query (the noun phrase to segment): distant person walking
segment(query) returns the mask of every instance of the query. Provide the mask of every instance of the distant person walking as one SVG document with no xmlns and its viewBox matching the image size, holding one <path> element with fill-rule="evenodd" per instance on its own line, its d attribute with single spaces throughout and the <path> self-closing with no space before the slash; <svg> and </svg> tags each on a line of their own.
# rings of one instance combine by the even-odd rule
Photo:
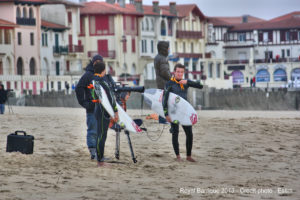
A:
<svg viewBox="0 0 300 200">
<path fill-rule="evenodd" d="M 250 81 L 250 87 L 253 87 L 253 78 L 251 78 Z"/>
<path fill-rule="evenodd" d="M 255 75 L 252 80 L 253 84 L 253 87 L 256 87 L 256 80 Z"/>
<path fill-rule="evenodd" d="M 5 102 L 7 101 L 7 97 L 8 91 L 4 89 L 4 85 L 2 84 L 0 84 L 0 114 L 4 114 L 5 110 Z"/>
</svg>

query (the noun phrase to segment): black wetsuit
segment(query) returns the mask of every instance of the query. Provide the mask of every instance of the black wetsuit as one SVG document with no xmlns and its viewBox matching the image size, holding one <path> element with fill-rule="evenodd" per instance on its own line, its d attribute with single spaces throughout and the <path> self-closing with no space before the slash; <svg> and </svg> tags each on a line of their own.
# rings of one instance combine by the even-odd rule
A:
<svg viewBox="0 0 300 200">
<path fill-rule="evenodd" d="M 101 162 L 103 158 L 104 154 L 104 150 L 107 134 L 108 129 L 110 120 L 110 116 L 104 108 L 101 103 L 97 103 L 96 106 L 95 112 L 95 116 L 97 121 L 97 137 L 96 148 L 97 158 L 98 162 Z M 114 111 L 117 112 L 117 108 L 115 99 L 112 91 L 107 81 L 107 77 L 106 76 L 102 78 L 98 77 L 99 76 L 94 76 L 94 80 L 99 82 L 100 84 L 106 92 L 108 99 L 111 104 Z M 99 99 L 98 98 L 95 93 L 95 99 Z"/>
<path fill-rule="evenodd" d="M 168 105 L 167 105 L 170 92 L 174 93 L 187 100 L 187 91 L 189 87 L 192 87 L 202 89 L 203 87 L 204 86 L 199 83 L 201 82 L 194 82 L 190 80 L 188 80 L 186 85 L 183 85 L 184 88 L 181 88 L 180 84 L 179 84 L 174 81 L 171 80 L 166 83 L 165 88 L 163 102 L 163 107 L 165 116 L 168 116 Z M 187 156 L 191 156 L 193 141 L 193 139 L 192 126 L 182 126 L 185 132 L 186 136 L 186 150 Z M 179 125 L 174 123 L 171 123 L 171 127 L 170 131 L 172 134 L 172 142 L 174 150 L 176 155 L 179 155 L 179 144 L 178 139 L 179 129 Z"/>
</svg>

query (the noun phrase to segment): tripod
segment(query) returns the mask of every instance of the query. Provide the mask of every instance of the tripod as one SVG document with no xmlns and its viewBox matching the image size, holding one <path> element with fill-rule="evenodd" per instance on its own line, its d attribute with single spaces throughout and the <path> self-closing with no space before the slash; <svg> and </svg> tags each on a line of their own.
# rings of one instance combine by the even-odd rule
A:
<svg viewBox="0 0 300 200">
<path fill-rule="evenodd" d="M 115 129 L 116 131 L 116 145 L 115 154 L 115 158 L 119 160 L 120 156 L 120 137 L 121 129 Z M 131 154 L 132 159 L 135 164 L 137 162 L 136 158 L 134 154 L 133 148 L 129 134 L 129 131 L 125 130 L 124 129 L 125 134 L 127 137 L 128 142 Z"/>
</svg>

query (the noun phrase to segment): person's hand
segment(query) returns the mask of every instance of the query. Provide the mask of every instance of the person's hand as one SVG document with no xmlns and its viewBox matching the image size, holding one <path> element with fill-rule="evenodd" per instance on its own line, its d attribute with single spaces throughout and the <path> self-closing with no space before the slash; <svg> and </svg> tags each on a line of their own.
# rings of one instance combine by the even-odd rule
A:
<svg viewBox="0 0 300 200">
<path fill-rule="evenodd" d="M 187 84 L 187 80 L 183 80 L 179 81 L 179 83 L 184 85 Z"/>
<path fill-rule="evenodd" d="M 118 122 L 119 118 L 118 112 L 115 112 L 115 116 L 113 120 L 114 122 Z"/>
<path fill-rule="evenodd" d="M 170 123 L 171 123 L 171 118 L 168 116 L 166 116 L 166 120 Z"/>
</svg>

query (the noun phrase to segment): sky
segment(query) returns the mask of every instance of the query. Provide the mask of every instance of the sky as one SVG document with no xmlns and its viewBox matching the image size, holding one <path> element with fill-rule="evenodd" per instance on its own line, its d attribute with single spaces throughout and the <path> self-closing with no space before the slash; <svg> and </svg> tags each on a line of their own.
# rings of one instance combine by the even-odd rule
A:
<svg viewBox="0 0 300 200">
<path fill-rule="evenodd" d="M 300 0 L 160 0 L 159 3 L 161 5 L 168 5 L 170 1 L 179 4 L 197 4 L 202 13 L 207 16 L 241 16 L 247 14 L 264 19 L 268 20 L 294 11 L 300 11 Z M 152 5 L 152 0 L 143 0 L 143 4 Z M 126 3 L 129 3 L 129 0 L 126 0 Z M 98 0 L 93 0 L 93 1 L 97 1 Z M 92 0 L 88 0 L 88 1 L 92 1 Z M 77 1 L 79 0 L 72 0 Z"/>
</svg>

